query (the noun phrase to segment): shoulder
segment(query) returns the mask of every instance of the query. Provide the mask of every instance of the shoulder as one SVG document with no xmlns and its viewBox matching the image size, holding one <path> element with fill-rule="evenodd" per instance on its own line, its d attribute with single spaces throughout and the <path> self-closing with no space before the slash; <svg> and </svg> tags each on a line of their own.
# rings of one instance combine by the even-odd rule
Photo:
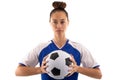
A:
<svg viewBox="0 0 120 80">
<path fill-rule="evenodd" d="M 36 46 L 28 53 L 33 54 L 39 55 L 40 52 L 52 42 L 50 41 L 46 42 L 44 42 L 40 43 Z"/>
<path fill-rule="evenodd" d="M 51 44 L 51 41 L 47 41 L 49 42 L 43 42 L 38 44 L 35 48 L 36 49 L 41 50 L 46 47 L 50 44 Z"/>
<path fill-rule="evenodd" d="M 86 53 L 89 54 L 90 53 L 88 49 L 82 44 L 78 42 L 76 42 L 69 40 L 69 44 L 79 51 L 80 51 L 81 55 L 86 54 Z"/>
<path fill-rule="evenodd" d="M 75 48 L 80 49 L 84 48 L 84 47 L 81 43 L 69 40 L 69 42 L 68 43 Z"/>
<path fill-rule="evenodd" d="M 37 47 L 46 47 L 47 46 L 52 42 L 50 41 L 46 42 L 39 43 Z"/>
</svg>

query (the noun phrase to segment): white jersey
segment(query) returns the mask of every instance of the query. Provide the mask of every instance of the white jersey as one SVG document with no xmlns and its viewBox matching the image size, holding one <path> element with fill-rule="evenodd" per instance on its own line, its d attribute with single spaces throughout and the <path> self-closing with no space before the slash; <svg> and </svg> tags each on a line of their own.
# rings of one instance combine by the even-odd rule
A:
<svg viewBox="0 0 120 80">
<path fill-rule="evenodd" d="M 69 40 L 66 41 L 65 45 L 60 48 L 53 42 L 53 40 L 50 41 L 45 43 L 40 44 L 30 52 L 29 53 L 20 63 L 21 65 L 35 67 L 39 62 L 41 67 L 41 64 L 44 57 L 53 51 L 58 50 L 62 50 L 70 54 L 72 54 L 77 64 L 77 65 L 81 66 L 81 63 L 83 67 L 90 68 L 94 68 L 99 67 L 99 66 L 92 56 L 90 52 L 82 45 L 78 43 L 74 42 L 73 42 Z M 65 80 L 77 80 L 78 76 L 78 73 L 74 73 L 73 75 L 64 79 Z M 53 79 L 48 75 L 46 74 L 41 74 L 41 76 L 42 80 L 55 80 Z"/>
</svg>

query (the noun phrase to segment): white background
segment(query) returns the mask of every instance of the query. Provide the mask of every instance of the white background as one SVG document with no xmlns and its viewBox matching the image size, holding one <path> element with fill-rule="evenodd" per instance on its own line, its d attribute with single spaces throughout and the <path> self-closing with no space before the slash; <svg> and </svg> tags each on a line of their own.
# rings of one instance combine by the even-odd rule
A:
<svg viewBox="0 0 120 80">
<path fill-rule="evenodd" d="M 101 69 L 103 76 L 101 80 L 113 80 L 117 79 L 118 80 L 120 79 L 119 75 L 120 67 L 120 60 L 119 56 L 120 52 L 120 28 L 119 30 L 120 24 L 120 4 L 119 0 L 63 0 L 67 3 L 67 7 L 66 10 L 68 11 L 70 20 L 70 24 L 66 33 L 68 38 L 74 41 L 81 43 L 89 49 L 94 57 L 101 66 Z M 27 77 L 16 77 L 15 74 L 15 70 L 19 62 L 25 54 L 26 54 L 37 45 L 42 42 L 45 42 L 50 40 L 53 38 L 53 34 L 51 28 L 49 24 L 49 14 L 52 9 L 53 9 L 51 5 L 54 0 L 42 0 L 44 1 L 38 0 L 0 0 L 0 80 L 40 80 L 40 75 L 36 75 Z M 80 74 L 79 76 L 79 80 L 96 80 L 88 77 Z"/>
</svg>

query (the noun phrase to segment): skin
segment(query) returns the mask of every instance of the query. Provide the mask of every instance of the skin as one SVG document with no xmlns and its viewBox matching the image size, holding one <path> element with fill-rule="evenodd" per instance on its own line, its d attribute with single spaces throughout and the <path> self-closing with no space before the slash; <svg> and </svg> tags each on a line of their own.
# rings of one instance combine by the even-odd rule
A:
<svg viewBox="0 0 120 80">
<path fill-rule="evenodd" d="M 50 21 L 49 21 L 53 31 L 54 32 L 54 36 L 53 40 L 55 44 L 56 44 L 58 48 L 60 48 L 65 44 L 67 39 L 66 38 L 65 33 L 67 28 L 69 24 L 69 21 L 67 17 L 66 16 L 65 12 L 61 11 L 57 11 L 53 13 L 50 18 Z M 101 79 L 102 75 L 100 69 L 98 68 L 93 68 L 95 69 L 91 68 L 85 68 L 77 65 L 75 61 L 73 56 L 72 55 L 71 60 L 73 63 L 74 64 L 69 66 L 73 69 L 69 70 L 69 74 L 70 73 L 68 76 L 72 75 L 74 72 L 77 72 L 93 78 Z M 31 67 L 23 66 L 19 65 L 16 70 L 16 75 L 19 76 L 27 76 L 31 75 L 40 74 L 47 73 L 46 68 L 49 66 L 46 66 L 46 62 L 47 64 L 46 60 L 47 56 L 43 59 L 41 67 Z"/>
<path fill-rule="evenodd" d="M 51 15 L 50 22 L 52 28 L 54 33 L 54 39 L 53 40 L 58 47 L 60 48 L 65 44 L 67 39 L 66 40 L 65 34 L 67 27 L 69 23 L 69 22 L 64 12 L 60 11 L 58 11 L 56 12 Z"/>
</svg>

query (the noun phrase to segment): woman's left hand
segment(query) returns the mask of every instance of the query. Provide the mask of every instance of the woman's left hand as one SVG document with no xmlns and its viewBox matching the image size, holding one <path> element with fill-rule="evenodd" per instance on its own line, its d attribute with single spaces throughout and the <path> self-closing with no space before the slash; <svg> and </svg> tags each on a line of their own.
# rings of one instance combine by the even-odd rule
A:
<svg viewBox="0 0 120 80">
<path fill-rule="evenodd" d="M 70 68 L 68 76 L 70 76 L 74 73 L 78 71 L 79 66 L 77 64 L 73 56 L 71 55 L 70 61 L 71 59 L 72 63 L 69 67 L 70 67 Z"/>
</svg>

